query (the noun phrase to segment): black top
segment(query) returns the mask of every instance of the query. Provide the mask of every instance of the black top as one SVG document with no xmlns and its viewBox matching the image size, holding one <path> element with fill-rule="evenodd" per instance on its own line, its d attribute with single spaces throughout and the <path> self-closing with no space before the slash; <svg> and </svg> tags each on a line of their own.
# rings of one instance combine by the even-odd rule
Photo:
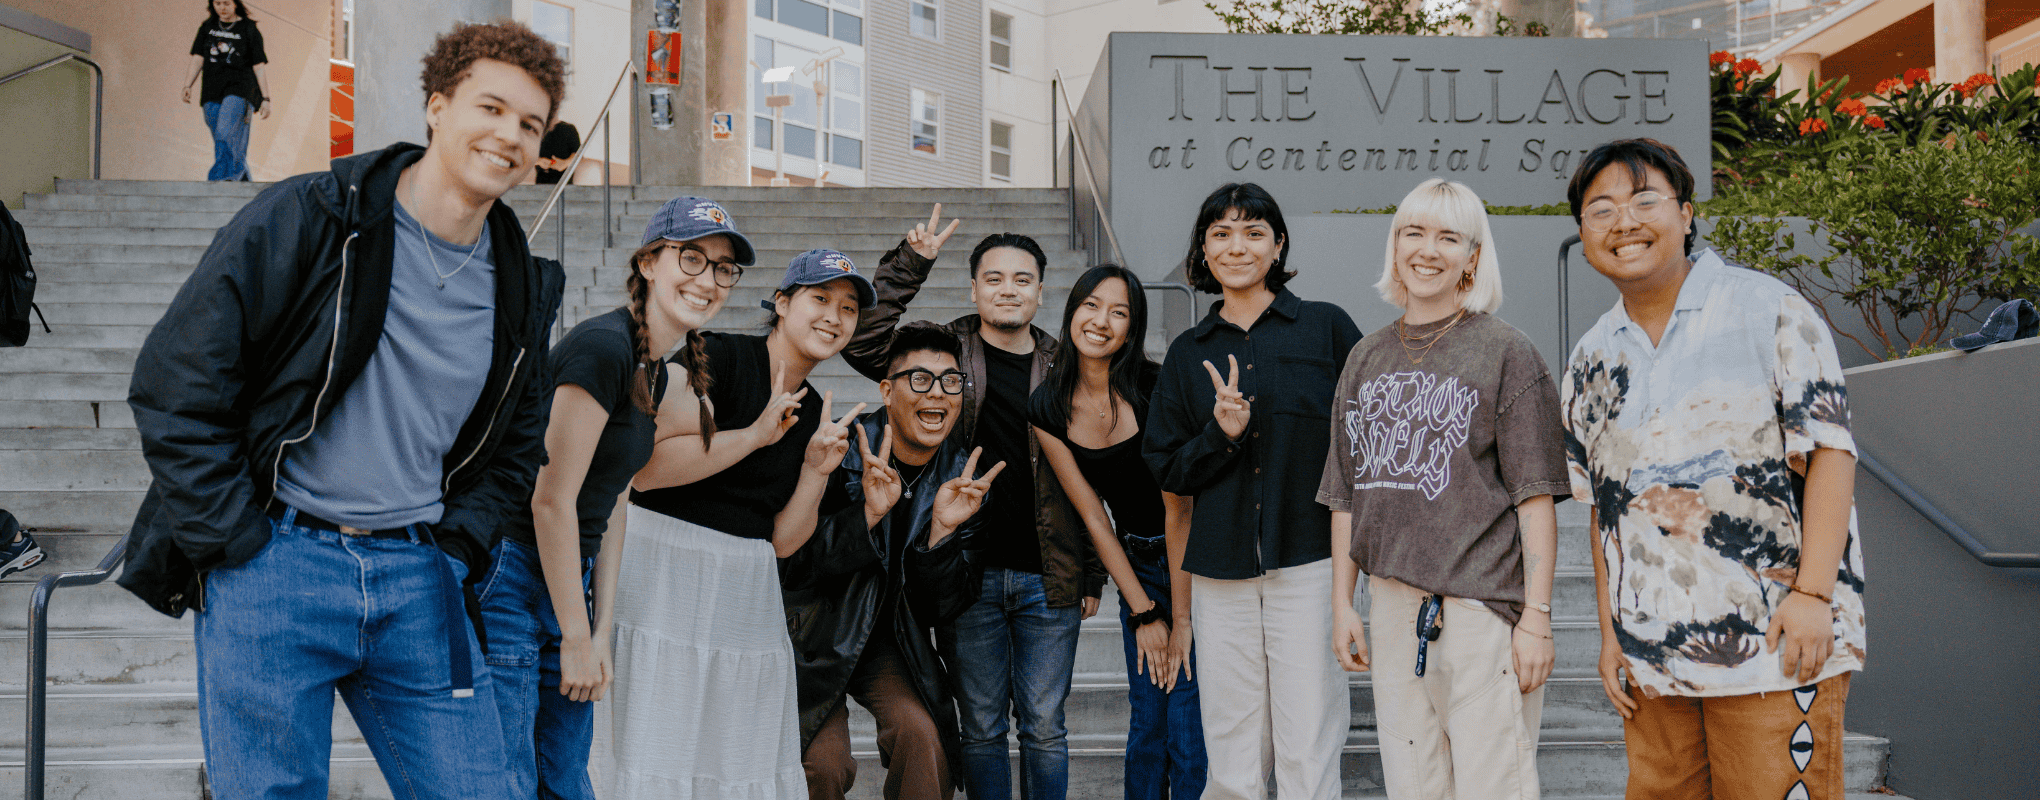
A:
<svg viewBox="0 0 2040 800">
<path fill-rule="evenodd" d="M 819 427 L 822 410 L 821 392 L 803 381 L 808 391 L 801 401 L 796 424 L 775 443 L 753 452 L 719 473 L 691 484 L 631 493 L 632 504 L 740 538 L 770 540 L 775 516 L 790 500 L 799 479 L 807 444 Z M 709 373 L 714 377 L 709 394 L 718 431 L 731 431 L 751 425 L 771 397 L 771 366 L 765 336 L 709 332 L 704 334 Z M 824 501 L 823 514 L 844 502 L 833 488 Z M 685 387 L 675 385 L 671 391 L 686 391 Z"/>
<path fill-rule="evenodd" d="M 1314 499 L 1330 437 L 1329 414 L 1334 388 L 1349 351 L 1362 335 L 1350 316 L 1335 304 L 1303 301 L 1284 289 L 1247 331 L 1221 318 L 1217 301 L 1200 325 L 1176 337 L 1165 359 L 1143 436 L 1143 454 L 1163 490 L 1196 499 L 1183 570 L 1212 579 L 1244 579 L 1329 558 L 1330 511 Z M 1207 359 L 1225 375 L 1229 353 L 1239 360 L 1239 387 L 1251 404 L 1251 419 L 1241 443 L 1231 443 L 1212 415 L 1216 390 L 1203 364 Z"/>
<path fill-rule="evenodd" d="M 201 82 L 201 103 L 216 103 L 230 95 L 244 98 L 252 110 L 259 107 L 262 98 L 260 86 L 253 69 L 255 65 L 268 63 L 262 36 L 253 20 L 243 18 L 230 25 L 209 18 L 198 30 L 189 54 L 205 57 Z"/>
<path fill-rule="evenodd" d="M 584 321 L 571 330 L 551 352 L 549 360 L 554 387 L 571 384 L 588 392 L 610 416 L 601 432 L 577 498 L 581 558 L 593 557 L 598 551 L 619 494 L 627 488 L 630 479 L 651 457 L 655 427 L 654 418 L 638 409 L 631 400 L 629 387 L 637 368 L 633 355 L 632 322 L 626 309 L 619 309 Z M 536 548 L 535 528 L 528 503 L 521 513 L 507 520 L 503 535 Z"/>
<path fill-rule="evenodd" d="M 1030 398 L 1029 417 L 1034 425 L 1063 443 L 1071 452 L 1084 479 L 1110 510 L 1110 516 L 1120 538 L 1136 537 L 1142 546 L 1160 541 L 1165 531 L 1160 487 L 1141 454 L 1142 431 L 1146 430 L 1149 399 L 1160 371 L 1151 365 L 1138 382 L 1139 397 L 1130 399 L 1137 427 L 1135 434 L 1121 442 L 1098 449 L 1083 447 L 1070 440 L 1066 427 L 1054 424 L 1050 411 L 1056 404 L 1067 402 L 1057 396 L 1052 385 L 1045 381 Z"/>
<path fill-rule="evenodd" d="M 987 363 L 987 390 L 978 416 L 976 444 L 984 448 L 978 462 L 979 474 L 1003 460 L 1007 465 L 994 480 L 988 503 L 987 527 L 979 546 L 986 566 L 1034 574 L 1042 573 L 1041 545 L 1035 522 L 1033 475 L 1026 408 L 1033 354 L 1013 354 L 988 344 L 984 349 Z"/>
</svg>

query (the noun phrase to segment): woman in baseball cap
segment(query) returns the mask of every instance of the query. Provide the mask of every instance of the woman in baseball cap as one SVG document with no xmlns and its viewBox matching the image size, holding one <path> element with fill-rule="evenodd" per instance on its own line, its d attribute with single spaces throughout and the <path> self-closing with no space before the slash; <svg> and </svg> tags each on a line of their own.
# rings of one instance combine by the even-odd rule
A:
<svg viewBox="0 0 2040 800">
<path fill-rule="evenodd" d="M 876 303 L 873 286 L 842 253 L 818 249 L 795 257 L 770 302 L 772 324 L 766 333 L 698 332 L 681 364 L 692 392 L 666 392 L 658 413 L 659 438 L 648 464 L 633 478 L 616 605 L 617 694 L 613 715 L 617 773 L 611 784 L 614 797 L 670 796 L 677 786 L 701 796 L 806 797 L 793 660 L 778 580 L 777 559 L 798 549 L 815 530 L 827 480 L 848 449 L 848 421 L 863 409 L 862 403 L 843 416 L 805 380 L 815 365 L 837 354 L 855 331 L 860 310 Z M 753 256 L 749 243 L 728 230 L 737 261 Z M 682 215 L 697 222 L 718 220 L 715 209 Z"/>
</svg>

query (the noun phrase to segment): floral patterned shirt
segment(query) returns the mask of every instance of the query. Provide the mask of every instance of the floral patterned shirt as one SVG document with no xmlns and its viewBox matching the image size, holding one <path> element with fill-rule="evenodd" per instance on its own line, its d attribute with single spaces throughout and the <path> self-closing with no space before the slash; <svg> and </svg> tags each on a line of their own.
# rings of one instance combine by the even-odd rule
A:
<svg viewBox="0 0 2040 800">
<path fill-rule="evenodd" d="M 1763 644 L 1773 612 L 1788 594 L 1799 564 L 1805 470 L 1815 448 L 1853 452 L 1843 377 L 1830 332 L 1813 306 L 1776 278 L 1726 264 L 1709 250 L 1698 256 L 1678 295 L 1675 310 L 1656 347 L 1618 301 L 1574 347 L 1561 388 L 1572 494 L 1597 512 L 1595 538 L 1606 560 L 1614 629 L 1633 683 L 1648 697 L 1738 695 L 1797 688 Z M 1865 649 L 1862 558 L 1853 511 L 1835 586 L 1834 651 L 1815 681 L 1863 668 Z"/>
</svg>

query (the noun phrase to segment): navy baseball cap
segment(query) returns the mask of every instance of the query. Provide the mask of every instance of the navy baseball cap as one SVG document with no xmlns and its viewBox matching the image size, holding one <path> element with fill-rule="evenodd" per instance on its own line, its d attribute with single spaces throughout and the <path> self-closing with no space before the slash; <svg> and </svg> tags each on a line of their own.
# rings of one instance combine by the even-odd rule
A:
<svg viewBox="0 0 2040 800">
<path fill-rule="evenodd" d="M 852 259 L 837 251 L 826 249 L 815 249 L 800 254 L 791 261 L 778 290 L 783 293 L 797 286 L 815 286 L 839 279 L 849 279 L 858 292 L 861 308 L 870 309 L 876 305 L 875 287 L 867 277 L 857 272 Z M 769 310 L 775 307 L 771 300 L 764 300 L 760 304 Z"/>
<path fill-rule="evenodd" d="M 755 264 L 756 252 L 748 239 L 734 228 L 734 218 L 721 205 L 710 199 L 683 195 L 667 202 L 654 215 L 645 232 L 640 246 L 662 239 L 683 242 L 718 234 L 727 236 L 734 250 L 736 263 L 743 266 Z"/>
</svg>

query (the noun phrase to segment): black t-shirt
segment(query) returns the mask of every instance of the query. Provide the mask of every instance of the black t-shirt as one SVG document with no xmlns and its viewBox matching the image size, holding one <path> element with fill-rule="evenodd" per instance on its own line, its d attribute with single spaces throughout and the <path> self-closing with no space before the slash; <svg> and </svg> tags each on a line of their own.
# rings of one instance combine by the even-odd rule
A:
<svg viewBox="0 0 2040 800">
<path fill-rule="evenodd" d="M 262 36 L 253 20 L 243 18 L 230 25 L 211 19 L 202 24 L 196 35 L 190 53 L 205 58 L 201 82 L 201 103 L 216 103 L 230 95 L 244 98 L 252 110 L 260 106 L 262 94 L 253 67 L 267 62 Z"/>
<path fill-rule="evenodd" d="M 770 540 L 775 516 L 787 505 L 798 482 L 808 442 L 819 427 L 822 410 L 821 392 L 803 381 L 808 391 L 801 401 L 796 424 L 775 443 L 751 453 L 725 470 L 692 484 L 632 493 L 631 503 L 739 538 Z M 713 376 L 709 397 L 718 431 L 730 431 L 752 425 L 771 397 L 771 369 L 765 336 L 709 332 L 704 334 L 709 373 Z M 823 503 L 822 514 L 831 513 L 848 501 L 833 480 Z M 668 391 L 687 391 L 687 386 L 674 385 Z"/>
<path fill-rule="evenodd" d="M 1029 416 L 1031 422 L 1069 448 L 1084 479 L 1109 509 L 1112 520 L 1124 544 L 1127 536 L 1136 537 L 1145 545 L 1159 544 L 1164 533 L 1163 507 L 1160 487 L 1141 454 L 1141 431 L 1145 430 L 1148 405 L 1159 371 L 1158 365 L 1152 365 L 1139 377 L 1137 397 L 1129 398 L 1138 430 L 1123 441 L 1098 449 L 1087 448 L 1070 441 L 1066 427 L 1052 423 L 1049 410 L 1061 401 L 1050 384 L 1044 382 L 1030 397 Z"/>
<path fill-rule="evenodd" d="M 580 323 L 551 349 L 548 360 L 555 386 L 572 384 L 588 392 L 610 415 L 602 430 L 577 497 L 581 557 L 588 558 L 596 555 L 619 494 L 627 488 L 630 478 L 650 459 L 656 422 L 632 403 L 629 388 L 638 367 L 633 359 L 632 324 L 627 311 L 622 308 Z M 536 548 L 535 527 L 527 504 L 505 528 L 503 535 Z"/>
<path fill-rule="evenodd" d="M 1036 516 L 1026 408 L 1033 354 L 1011 354 L 988 344 L 985 348 L 988 389 L 981 404 L 977 420 L 976 443 L 984 449 L 978 461 L 979 474 L 1003 460 L 1007 465 L 994 480 L 981 551 L 988 566 L 1039 575 L 1043 570 Z"/>
</svg>

